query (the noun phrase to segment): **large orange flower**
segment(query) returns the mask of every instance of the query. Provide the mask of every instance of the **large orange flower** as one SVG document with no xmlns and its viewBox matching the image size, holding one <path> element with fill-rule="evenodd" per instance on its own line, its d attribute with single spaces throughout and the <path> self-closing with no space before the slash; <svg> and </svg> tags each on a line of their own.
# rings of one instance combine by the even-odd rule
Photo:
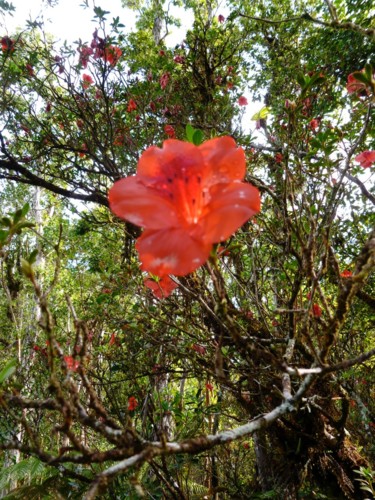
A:
<svg viewBox="0 0 375 500">
<path fill-rule="evenodd" d="M 251 217 L 260 210 L 260 193 L 254 186 L 241 182 L 245 174 L 245 156 L 242 149 L 237 147 L 232 137 L 223 137 L 210 140 L 199 146 L 173 139 L 164 141 L 162 149 L 154 146 L 147 149 L 140 158 L 136 175 L 117 181 L 109 192 L 110 209 L 118 216 L 134 224 L 144 227 L 144 231 L 136 244 L 142 264 L 142 269 L 160 277 L 170 274 L 184 276 L 198 268 L 207 261 L 213 244 L 225 240 Z"/>
</svg>

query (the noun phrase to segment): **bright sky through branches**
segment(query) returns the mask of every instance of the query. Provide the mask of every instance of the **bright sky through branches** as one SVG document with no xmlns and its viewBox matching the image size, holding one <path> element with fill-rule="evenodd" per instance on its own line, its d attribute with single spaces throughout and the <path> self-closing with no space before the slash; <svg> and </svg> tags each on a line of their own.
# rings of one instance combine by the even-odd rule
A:
<svg viewBox="0 0 375 500">
<path fill-rule="evenodd" d="M 80 38 L 84 41 L 91 41 L 91 34 L 94 30 L 95 26 L 93 19 L 94 16 L 92 7 L 85 9 L 81 4 L 80 0 L 61 0 L 53 7 L 48 6 L 45 0 L 28 0 L 25 7 L 25 0 L 11 0 L 16 9 L 12 17 L 7 14 L 4 24 L 9 33 L 18 28 L 24 29 L 28 20 L 36 21 L 44 23 L 46 32 L 53 34 L 56 38 L 62 41 L 67 40 L 71 42 Z M 124 9 L 121 5 L 121 0 L 112 0 L 105 2 L 104 9 L 112 12 L 108 17 L 109 23 L 113 17 L 119 16 L 122 22 L 127 27 L 134 27 L 135 15 L 133 12 Z"/>
<path fill-rule="evenodd" d="M 2 33 L 11 36 L 15 31 L 27 29 L 26 21 L 36 21 L 44 25 L 45 32 L 51 34 L 62 44 L 65 40 L 70 44 L 80 39 L 85 43 L 90 43 L 92 39 L 92 34 L 98 24 L 94 21 L 93 3 L 89 0 L 89 8 L 85 8 L 80 0 L 60 0 L 53 2 L 53 7 L 49 6 L 47 0 L 27 0 L 27 6 L 25 0 L 11 0 L 16 10 L 11 17 L 8 13 L 1 19 Z M 125 25 L 125 30 L 129 31 L 135 29 L 136 12 L 123 7 L 120 0 L 108 0 L 95 3 L 103 9 L 110 12 L 107 17 L 108 28 L 114 17 L 119 17 L 121 23 Z M 185 31 L 189 28 L 193 18 L 188 11 L 170 7 L 169 13 L 180 19 L 183 27 L 171 29 L 165 41 L 169 47 L 174 47 L 183 41 Z M 251 121 L 251 117 L 262 108 L 263 104 L 259 102 L 253 103 L 249 95 L 245 91 L 244 95 L 247 99 L 249 104 L 243 107 L 242 127 L 246 130 L 251 130 L 255 133 L 255 122 Z M 221 6 L 218 14 L 224 15 L 224 20 L 227 13 L 225 6 Z"/>
</svg>

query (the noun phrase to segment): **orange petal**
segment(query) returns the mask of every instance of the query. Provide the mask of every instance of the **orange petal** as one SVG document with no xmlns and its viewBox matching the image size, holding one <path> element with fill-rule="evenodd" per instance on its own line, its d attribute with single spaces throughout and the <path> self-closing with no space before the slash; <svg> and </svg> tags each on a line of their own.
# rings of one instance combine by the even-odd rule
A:
<svg viewBox="0 0 375 500">
<path fill-rule="evenodd" d="M 212 245 L 193 239 L 187 232 L 182 229 L 171 229 L 164 229 L 155 231 L 145 230 L 141 237 L 137 240 L 136 247 L 142 263 L 142 269 L 158 276 L 163 276 L 167 274 L 172 274 L 178 276 L 183 276 L 188 274 L 195 270 L 206 262 L 209 256 Z"/>
<path fill-rule="evenodd" d="M 159 281 L 155 281 L 154 279 L 150 278 L 146 278 L 144 281 L 144 285 L 150 289 L 156 298 L 161 299 L 168 297 L 178 286 L 168 275 L 162 277 Z"/>
<path fill-rule="evenodd" d="M 238 148 L 233 138 L 229 136 L 222 136 L 205 142 L 198 148 L 202 155 L 205 162 L 209 167 L 209 171 L 207 174 L 209 177 L 209 185 L 221 182 L 228 182 L 237 180 L 241 180 L 245 177 L 246 167 L 245 155 L 242 148 Z"/>
<path fill-rule="evenodd" d="M 143 183 L 137 176 L 133 176 L 117 181 L 109 191 L 109 201 L 111 210 L 119 217 L 124 219 L 137 225 L 152 229 L 159 229 L 178 225 L 178 218 L 174 208 L 170 201 L 156 190 L 146 186 Z"/>
<path fill-rule="evenodd" d="M 147 176 L 154 177 L 173 178 L 176 174 L 177 176 L 186 175 L 196 175 L 198 171 L 202 168 L 202 157 L 197 147 L 190 143 L 172 139 L 164 141 L 162 149 L 155 146 L 152 146 L 143 152 L 138 163 L 137 174 Z"/>
<path fill-rule="evenodd" d="M 249 184 L 237 182 L 229 184 L 218 186 L 213 190 L 211 202 L 207 206 L 205 211 L 206 215 L 202 219 L 199 224 L 201 226 L 204 240 L 210 243 L 216 243 L 225 240 L 230 236 L 250 218 L 260 210 L 260 195 L 258 189 Z"/>
</svg>

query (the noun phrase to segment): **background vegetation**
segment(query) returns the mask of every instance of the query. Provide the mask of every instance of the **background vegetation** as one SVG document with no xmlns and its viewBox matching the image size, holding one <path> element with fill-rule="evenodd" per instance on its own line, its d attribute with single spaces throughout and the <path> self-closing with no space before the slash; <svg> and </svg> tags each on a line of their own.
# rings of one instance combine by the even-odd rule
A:
<svg viewBox="0 0 375 500">
<path fill-rule="evenodd" d="M 249 2 L 193 0 L 123 2 L 139 14 L 136 29 L 131 31 L 99 6 L 94 7 L 93 38 L 62 47 L 35 22 L 18 33 L 2 33 L 0 61 L 0 200 L 1 204 L 0 375 L 0 488 L 3 498 L 275 498 L 365 499 L 374 497 L 375 418 L 374 369 L 375 250 L 373 165 L 366 168 L 355 159 L 361 152 L 374 150 L 375 32 L 373 2 L 356 0 L 313 1 L 267 0 Z M 209 262 L 192 274 L 178 279 L 179 286 L 169 297 L 159 301 L 145 285 L 134 243 L 141 230 L 112 216 L 108 208 L 107 193 L 114 181 L 134 173 L 141 151 L 170 137 L 185 139 L 189 123 L 203 140 L 229 134 L 244 148 L 247 160 L 247 180 L 259 188 L 262 198 L 262 212 L 216 248 Z M 178 5 L 194 19 L 178 45 L 170 48 L 167 33 L 180 24 L 171 8 Z M 259 102 L 258 113 L 249 120 L 243 94 Z M 366 67 L 354 90 L 346 87 L 349 75 Z M 6 16 L 12 5 L 0 1 L 0 8 Z"/>
</svg>

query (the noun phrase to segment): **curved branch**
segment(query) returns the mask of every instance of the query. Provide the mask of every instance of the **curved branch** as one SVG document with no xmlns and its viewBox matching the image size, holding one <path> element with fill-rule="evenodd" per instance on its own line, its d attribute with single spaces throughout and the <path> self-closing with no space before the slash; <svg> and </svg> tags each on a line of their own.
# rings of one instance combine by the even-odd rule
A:
<svg viewBox="0 0 375 500">
<path fill-rule="evenodd" d="M 284 19 L 276 20 L 267 19 L 255 16 L 245 15 L 247 14 L 238 13 L 239 16 L 256 21 L 267 24 L 275 25 L 292 22 L 299 21 L 306 21 L 326 27 L 334 29 L 354 31 L 359 33 L 374 40 L 375 40 L 375 29 L 369 28 L 364 28 L 357 24 L 350 21 L 344 22 L 340 22 L 337 20 L 333 20 L 330 22 L 326 22 L 316 18 L 312 16 L 307 12 L 303 13 L 305 14 Z"/>
<path fill-rule="evenodd" d="M 44 188 L 56 194 L 66 197 L 66 198 L 79 200 L 87 202 L 93 202 L 107 207 L 109 206 L 107 198 L 100 193 L 85 194 L 81 194 L 61 187 L 34 174 L 14 160 L 10 159 L 6 160 L 0 158 L 0 170 L 13 171 L 21 175 L 20 176 L 9 174 L 0 174 L 0 178 L 11 180 L 21 183 Z"/>
</svg>

